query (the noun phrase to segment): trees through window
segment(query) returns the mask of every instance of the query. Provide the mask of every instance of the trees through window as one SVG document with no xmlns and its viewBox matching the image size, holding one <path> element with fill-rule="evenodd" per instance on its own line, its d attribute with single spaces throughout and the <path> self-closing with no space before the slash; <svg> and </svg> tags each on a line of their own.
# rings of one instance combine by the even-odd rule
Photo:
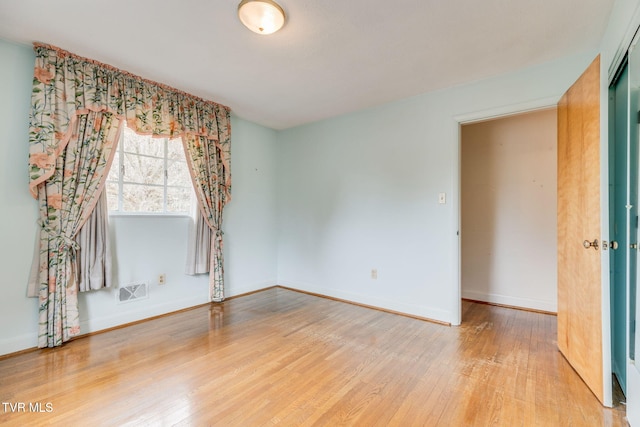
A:
<svg viewBox="0 0 640 427">
<path fill-rule="evenodd" d="M 186 161 L 181 139 L 154 138 L 150 136 L 137 134 L 125 126 L 123 135 L 118 146 L 107 180 L 106 187 L 109 209 L 111 213 L 168 214 L 189 214 L 194 197 L 192 184 Z"/>
</svg>

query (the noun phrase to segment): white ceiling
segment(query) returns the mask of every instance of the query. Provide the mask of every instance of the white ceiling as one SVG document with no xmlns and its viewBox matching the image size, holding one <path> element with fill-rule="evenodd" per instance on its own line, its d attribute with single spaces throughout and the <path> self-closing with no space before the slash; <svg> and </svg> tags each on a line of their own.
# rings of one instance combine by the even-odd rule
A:
<svg viewBox="0 0 640 427">
<path fill-rule="evenodd" d="M 505 73 L 598 47 L 615 0 L 278 0 L 287 14 L 287 22 L 281 31 L 269 36 L 260 36 L 243 27 L 237 18 L 238 0 L 105 0 L 0 0 L 0 37 L 26 44 L 36 41 L 47 43 L 229 106 L 240 117 L 277 129 L 282 129 L 411 96 Z"/>
</svg>

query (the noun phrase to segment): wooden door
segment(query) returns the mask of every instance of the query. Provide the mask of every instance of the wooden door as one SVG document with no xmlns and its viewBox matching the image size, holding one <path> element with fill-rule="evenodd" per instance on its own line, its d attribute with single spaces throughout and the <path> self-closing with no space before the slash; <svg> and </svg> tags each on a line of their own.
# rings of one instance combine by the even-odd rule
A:
<svg viewBox="0 0 640 427">
<path fill-rule="evenodd" d="M 598 57 L 563 96 L 558 104 L 558 329 L 558 348 L 600 401 L 604 404 L 603 345 L 601 262 L 602 240 L 601 235 L 600 174 L 600 58 Z"/>
</svg>

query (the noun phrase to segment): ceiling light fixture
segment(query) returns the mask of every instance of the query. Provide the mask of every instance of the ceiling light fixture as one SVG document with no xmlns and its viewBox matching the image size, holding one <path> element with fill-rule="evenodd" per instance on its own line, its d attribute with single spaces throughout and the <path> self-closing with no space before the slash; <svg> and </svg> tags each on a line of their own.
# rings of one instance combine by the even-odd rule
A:
<svg viewBox="0 0 640 427">
<path fill-rule="evenodd" d="M 275 1 L 269 0 L 242 0 L 238 6 L 238 15 L 240 20 L 247 28 L 256 33 L 264 35 L 272 34 L 280 29 L 284 25 L 285 19 L 285 14 L 283 9 Z"/>
</svg>

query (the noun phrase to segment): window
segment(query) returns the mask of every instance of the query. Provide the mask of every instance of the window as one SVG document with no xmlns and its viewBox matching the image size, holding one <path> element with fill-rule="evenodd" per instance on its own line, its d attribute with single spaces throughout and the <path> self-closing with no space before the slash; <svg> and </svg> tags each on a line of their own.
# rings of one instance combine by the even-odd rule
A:
<svg viewBox="0 0 640 427">
<path fill-rule="evenodd" d="M 192 184 L 185 157 L 181 139 L 154 138 L 150 136 L 137 134 L 125 126 L 124 131 L 107 178 L 106 188 L 110 213 L 175 214 L 189 214 L 194 196 Z"/>
</svg>

